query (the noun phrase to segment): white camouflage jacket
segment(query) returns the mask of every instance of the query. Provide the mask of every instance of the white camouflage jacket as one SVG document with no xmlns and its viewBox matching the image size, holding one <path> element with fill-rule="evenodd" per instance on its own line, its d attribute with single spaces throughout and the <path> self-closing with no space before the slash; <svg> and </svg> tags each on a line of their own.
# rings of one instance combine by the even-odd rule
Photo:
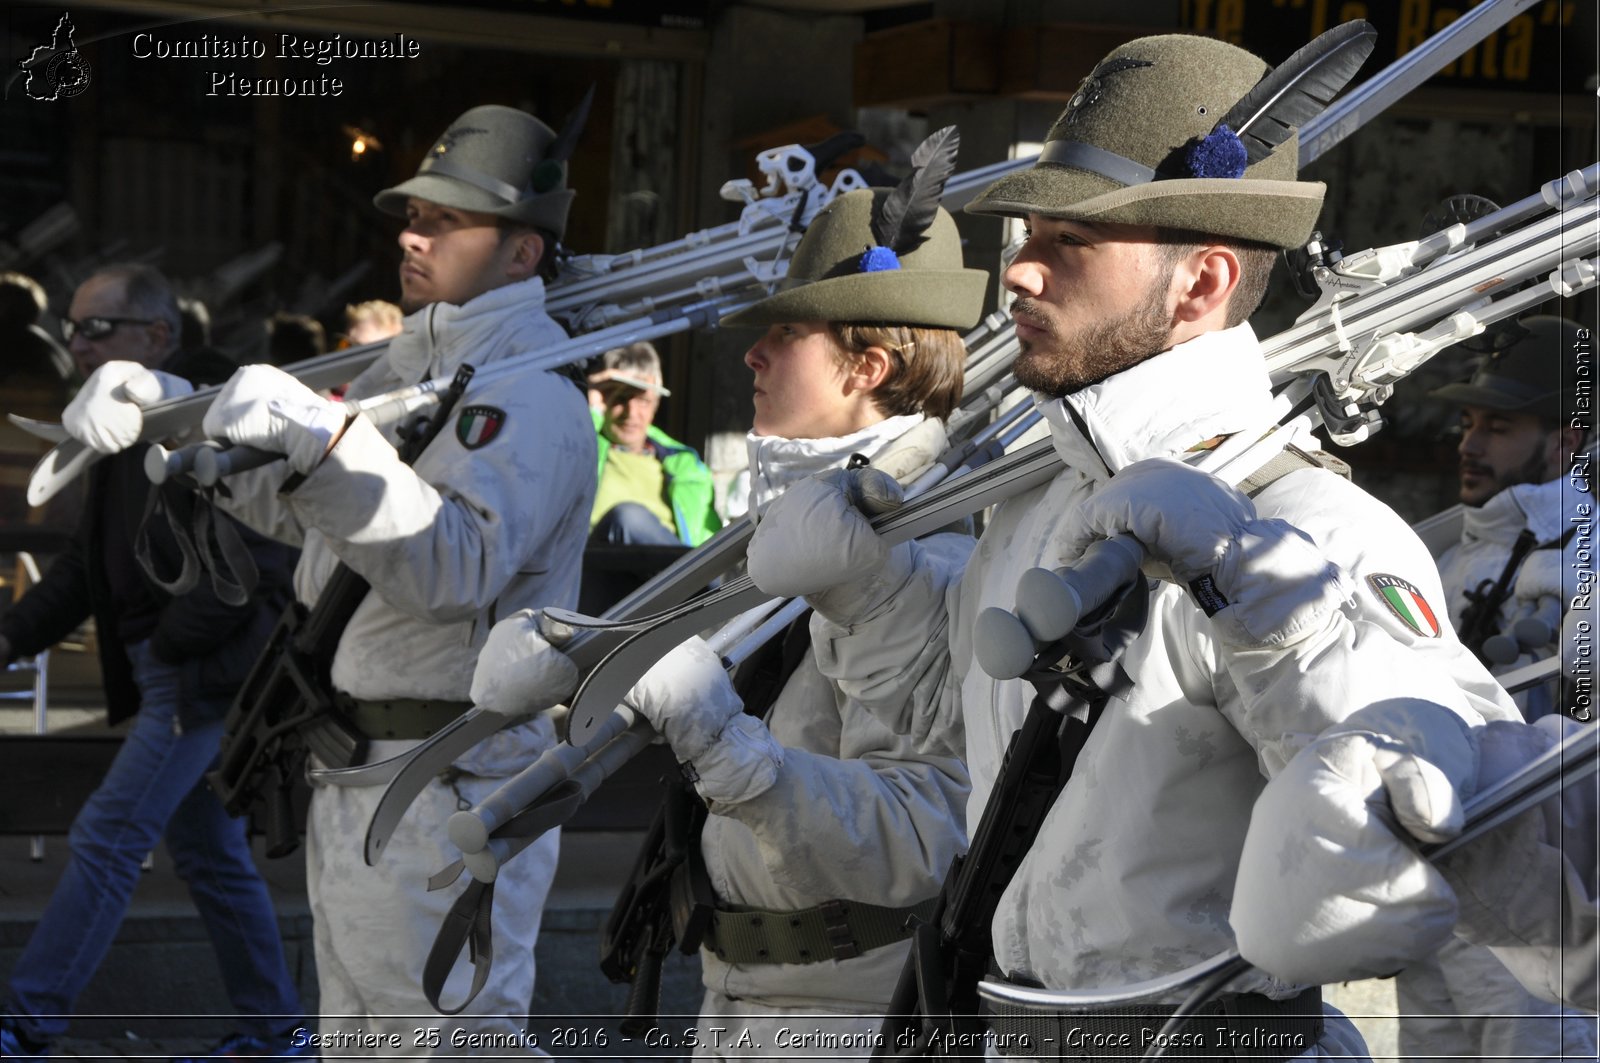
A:
<svg viewBox="0 0 1600 1063">
<path fill-rule="evenodd" d="M 1572 555 L 1579 544 L 1571 542 L 1565 550 L 1559 544 L 1578 517 L 1577 505 L 1593 505 L 1593 498 L 1561 477 L 1542 484 L 1518 484 L 1502 490 L 1479 507 L 1462 507 L 1460 540 L 1441 555 L 1438 564 L 1452 627 L 1459 630 L 1468 601 L 1466 595 L 1487 581 L 1491 586 L 1500 578 L 1519 534 L 1525 529 L 1531 530 L 1539 547 L 1525 557 L 1510 586 L 1512 593 L 1499 609 L 1490 633 L 1509 632 L 1519 613 L 1529 611 L 1542 592 L 1549 591 L 1565 602 L 1576 588 L 1576 575 L 1580 568 Z M 1518 694 L 1515 699 L 1529 721 L 1536 719 L 1555 709 L 1556 686 L 1554 682 Z M 1557 647 L 1553 641 L 1494 671 L 1500 673 L 1552 655 Z"/>
<path fill-rule="evenodd" d="M 785 749 L 774 786 L 750 800 L 713 804 L 702 835 L 701 850 L 719 903 L 782 910 L 806 909 L 833 898 L 893 907 L 910 906 L 936 896 L 951 860 L 966 848 L 962 814 L 969 789 L 965 767 L 952 756 L 918 752 L 910 737 L 894 734 L 822 676 L 808 652 L 764 718 L 773 736 Z M 874 1012 L 888 1001 L 908 947 L 905 943 L 876 948 L 850 960 L 795 964 L 731 964 L 702 949 L 703 984 L 724 995 L 775 1006 Z M 901 416 L 844 440 L 780 440 L 751 436 L 751 466 L 756 508 L 795 479 L 841 465 L 855 449 L 872 454 L 873 465 L 906 483 L 939 455 L 946 439 L 940 421 Z M 969 535 L 938 534 L 923 541 L 949 566 L 958 570 L 974 543 Z"/>
<path fill-rule="evenodd" d="M 415 698 L 466 701 L 477 653 L 495 620 L 523 607 L 574 606 L 594 489 L 595 439 L 585 397 L 572 382 L 552 372 L 531 371 L 494 383 L 470 386 L 439 434 L 411 467 L 400 462 L 390 434 L 357 417 L 327 456 L 296 489 L 278 493 L 287 473 L 282 463 L 230 478 L 231 509 L 254 528 L 305 547 L 296 574 L 297 595 L 311 605 L 339 561 L 344 561 L 373 585 L 342 637 L 333 666 L 334 687 L 358 699 Z M 463 362 L 482 366 L 566 340 L 565 331 L 544 312 L 544 284 L 536 278 L 490 291 L 463 305 L 433 304 L 409 316 L 383 357 L 352 382 L 346 396 L 360 399 L 432 377 L 450 377 Z M 548 722 L 534 721 L 544 740 L 554 740 Z"/>
<path fill-rule="evenodd" d="M 1439 619 L 1431 621 L 1416 599 L 1438 606 L 1444 600 L 1430 556 L 1401 520 L 1386 507 L 1328 470 L 1306 468 L 1276 480 L 1254 499 L 1262 516 L 1281 517 L 1305 531 L 1360 584 L 1329 631 L 1284 649 L 1234 650 L 1217 642 L 1202 611 L 1176 585 L 1153 584 L 1147 626 L 1121 659 L 1135 685 L 1125 698 L 1112 699 L 1000 905 L 992 940 L 1000 969 L 1057 988 L 1113 987 L 1164 975 L 1216 955 L 1233 944 L 1227 917 L 1244 833 L 1259 790 L 1309 738 L 1366 703 L 1409 696 L 1439 702 L 1472 721 L 1515 713 L 1499 688 Z M 1254 334 L 1244 325 L 1195 339 L 1060 401 L 1040 401 L 1064 467 L 1052 481 L 1001 506 L 958 582 L 920 558 L 910 583 L 881 612 L 848 629 L 814 619 L 813 636 L 821 669 L 898 732 L 914 734 L 926 747 L 965 753 L 974 784 L 967 820 L 974 828 L 994 783 L 1008 739 L 1026 714 L 1031 686 L 987 677 L 972 658 L 973 619 L 988 605 L 1012 608 L 1018 577 L 1031 566 L 1063 564 L 1052 539 L 1062 517 L 1118 469 L 1150 456 L 1190 458 L 1203 442 L 1270 423 L 1268 379 Z M 1322 1045 L 1333 1052 L 1354 1032 L 1332 1023 Z M 1255 989 L 1282 996 L 1289 988 L 1262 982 Z M 1393 606 L 1380 593 L 1383 582 L 1401 597 Z"/>
</svg>

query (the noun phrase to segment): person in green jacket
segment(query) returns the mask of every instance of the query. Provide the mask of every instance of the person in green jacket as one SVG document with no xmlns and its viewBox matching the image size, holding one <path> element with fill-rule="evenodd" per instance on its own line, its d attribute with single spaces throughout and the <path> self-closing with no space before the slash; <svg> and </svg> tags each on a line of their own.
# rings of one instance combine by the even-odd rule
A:
<svg viewBox="0 0 1600 1063">
<path fill-rule="evenodd" d="M 615 545 L 645 544 L 698 546 L 722 526 L 714 508 L 714 493 L 711 472 L 693 449 L 671 438 L 652 423 L 661 399 L 670 393 L 663 387 L 658 353 L 651 344 L 640 342 L 602 354 L 600 368 L 589 376 L 591 407 L 598 438 L 598 489 L 591 517 L 591 542 Z"/>
</svg>

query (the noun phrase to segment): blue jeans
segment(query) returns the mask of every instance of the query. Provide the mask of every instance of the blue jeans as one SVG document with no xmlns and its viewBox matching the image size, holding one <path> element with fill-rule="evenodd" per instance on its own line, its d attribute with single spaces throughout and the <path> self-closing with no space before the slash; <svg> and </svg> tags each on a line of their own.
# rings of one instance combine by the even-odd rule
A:
<svg viewBox="0 0 1600 1063">
<path fill-rule="evenodd" d="M 590 541 L 618 545 L 685 545 L 672 530 L 668 528 L 645 506 L 635 502 L 622 502 L 608 510 L 596 524 L 591 532 Z"/>
<path fill-rule="evenodd" d="M 222 721 L 180 734 L 176 726 L 180 693 L 178 668 L 157 662 L 143 642 L 127 646 L 142 706 L 105 779 L 79 812 L 70 830 L 68 864 L 11 977 L 5 1008 L 28 1038 L 44 1042 L 65 1033 L 73 1004 L 104 958 L 127 911 L 143 859 L 164 835 L 178 875 L 185 881 L 209 935 L 240 1032 L 260 1036 L 276 1032 L 303 1013 L 296 988 L 288 969 L 270 896 L 253 860 L 243 820 L 229 817 L 203 777 L 216 758 L 223 729 Z"/>
</svg>

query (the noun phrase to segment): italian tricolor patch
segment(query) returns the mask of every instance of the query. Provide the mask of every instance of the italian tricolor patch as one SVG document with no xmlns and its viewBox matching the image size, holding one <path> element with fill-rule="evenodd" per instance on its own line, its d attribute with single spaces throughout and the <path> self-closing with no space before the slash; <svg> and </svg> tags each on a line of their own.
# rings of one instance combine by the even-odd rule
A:
<svg viewBox="0 0 1600 1063">
<path fill-rule="evenodd" d="M 1367 576 L 1367 581 L 1375 593 L 1402 622 L 1423 637 L 1439 637 L 1440 626 L 1433 611 L 1418 588 L 1402 578 L 1386 574 L 1376 574 Z"/>
<path fill-rule="evenodd" d="M 494 407 L 482 405 L 472 405 L 464 408 L 459 415 L 456 426 L 456 434 L 459 441 L 468 449 L 475 449 L 484 446 L 494 438 L 503 425 L 506 418 L 504 411 Z"/>
</svg>

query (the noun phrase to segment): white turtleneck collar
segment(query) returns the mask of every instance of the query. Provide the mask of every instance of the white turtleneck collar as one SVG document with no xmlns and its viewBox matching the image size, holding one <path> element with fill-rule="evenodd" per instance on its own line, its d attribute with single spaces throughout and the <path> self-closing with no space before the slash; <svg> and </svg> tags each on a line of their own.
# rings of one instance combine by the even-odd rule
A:
<svg viewBox="0 0 1600 1063">
<path fill-rule="evenodd" d="M 1481 506 L 1463 508 L 1463 539 L 1512 544 L 1524 527 L 1532 530 L 1540 544 L 1556 541 L 1573 525 L 1570 521 L 1581 512 L 1578 507 L 1595 505 L 1592 496 L 1571 484 L 1562 476 L 1540 484 L 1517 484 L 1500 491 Z"/>
<path fill-rule="evenodd" d="M 846 436 L 808 439 L 792 439 L 775 436 L 747 435 L 750 483 L 750 510 L 757 512 L 795 481 L 830 468 L 842 467 L 857 452 L 872 459 L 926 418 L 922 414 L 890 417 Z"/>
<path fill-rule="evenodd" d="M 1273 421 L 1269 377 L 1253 330 L 1247 323 L 1202 335 L 1058 400 L 1036 394 L 1033 399 L 1050 426 L 1054 448 L 1068 466 L 1098 480 L 1135 462 L 1152 457 L 1177 457 L 1211 438 L 1254 429 L 1265 430 Z"/>
<path fill-rule="evenodd" d="M 451 376 L 482 339 L 500 329 L 502 315 L 513 310 L 520 315 L 542 314 L 545 301 L 544 281 L 536 276 L 484 292 L 463 304 L 439 302 L 428 305 L 406 317 L 401 332 L 389 346 L 386 357 L 392 370 L 403 382 L 414 383 L 425 379 Z"/>
</svg>

